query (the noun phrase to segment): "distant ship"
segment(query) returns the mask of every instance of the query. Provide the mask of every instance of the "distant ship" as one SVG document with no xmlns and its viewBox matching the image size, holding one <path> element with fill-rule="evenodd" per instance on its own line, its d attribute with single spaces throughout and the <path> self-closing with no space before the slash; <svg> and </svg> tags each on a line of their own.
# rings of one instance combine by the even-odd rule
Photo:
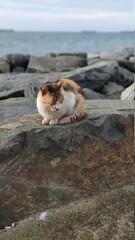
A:
<svg viewBox="0 0 135 240">
<path fill-rule="evenodd" d="M 121 31 L 121 33 L 133 33 L 135 30 L 123 30 L 125 31 Z"/>
<path fill-rule="evenodd" d="M 0 29 L 0 32 L 14 32 L 14 30 L 12 29 Z"/>
</svg>

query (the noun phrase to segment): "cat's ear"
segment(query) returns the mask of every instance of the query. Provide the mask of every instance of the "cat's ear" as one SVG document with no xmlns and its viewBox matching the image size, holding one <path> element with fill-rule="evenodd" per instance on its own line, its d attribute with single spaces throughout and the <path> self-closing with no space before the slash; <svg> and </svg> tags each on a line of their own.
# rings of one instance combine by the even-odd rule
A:
<svg viewBox="0 0 135 240">
<path fill-rule="evenodd" d="M 40 87 L 40 91 L 41 91 L 43 97 L 47 92 L 47 90 L 45 86 L 41 85 Z"/>
<path fill-rule="evenodd" d="M 62 87 L 63 81 L 59 80 L 56 82 L 56 86 L 58 90 L 59 89 Z"/>
</svg>

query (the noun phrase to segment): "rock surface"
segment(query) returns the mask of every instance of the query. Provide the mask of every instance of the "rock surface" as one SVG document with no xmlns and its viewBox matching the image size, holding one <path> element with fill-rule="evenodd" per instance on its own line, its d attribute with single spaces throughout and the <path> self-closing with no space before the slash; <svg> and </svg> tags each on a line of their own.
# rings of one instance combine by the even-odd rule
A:
<svg viewBox="0 0 135 240">
<path fill-rule="evenodd" d="M 92 198 L 81 199 L 80 201 L 77 201 L 61 207 L 57 209 L 47 212 L 47 216 L 44 221 L 38 221 L 38 217 L 32 217 L 21 222 L 20 222 L 18 226 L 8 231 L 0 237 L 1 240 L 9 240 L 28 239 L 33 240 L 37 239 L 44 240 L 69 240 L 73 239 L 88 240 L 100 240 L 98 239 L 107 240 L 134 240 L 134 190 L 132 186 L 127 186 L 125 187 L 114 191 L 110 191 L 106 193 L 102 193 Z"/>
<path fill-rule="evenodd" d="M 135 72 L 134 59 L 134 49 L 132 48 L 128 48 L 124 49 L 121 49 L 111 53 L 101 53 L 101 54 L 94 57 L 93 56 L 88 58 L 88 65 L 91 65 L 95 63 L 107 60 L 108 61 L 114 61 L 118 63 L 120 67 L 124 68 L 132 72 Z"/>
<path fill-rule="evenodd" d="M 74 56 L 70 56 L 66 55 L 68 56 L 44 57 L 31 57 L 29 63 L 27 70 L 27 72 L 31 72 L 31 73 L 35 72 L 39 72 L 44 73 L 54 71 L 64 71 L 68 70 L 68 71 L 73 68 L 82 67 L 87 66 L 87 60 L 81 57 Z"/>
<path fill-rule="evenodd" d="M 87 88 L 83 88 L 84 94 L 86 99 L 106 99 L 108 98 L 104 95 L 99 93 Z"/>
<path fill-rule="evenodd" d="M 129 100 L 134 101 L 135 99 L 135 85 L 133 82 L 133 84 L 124 90 L 121 95 L 121 99 L 124 100 Z"/>
<path fill-rule="evenodd" d="M 68 72 L 59 72 L 45 73 L 47 74 L 41 73 L 37 73 L 33 74 L 28 73 L 16 74 L 0 74 L 0 98 L 1 100 L 13 97 L 28 97 L 34 95 L 35 95 L 34 87 L 37 86 L 38 89 L 40 85 L 48 81 L 53 82 L 61 78 L 69 78 L 74 80 L 83 88 L 88 88 L 92 90 L 94 90 L 98 92 L 101 92 L 102 88 L 110 82 L 114 82 L 124 87 L 128 87 L 129 86 L 133 83 L 134 79 L 134 75 L 130 72 L 129 71 L 118 66 L 117 62 L 113 62 L 109 61 L 111 62 L 102 62 L 94 64 L 94 65 L 81 68 Z"/>
<path fill-rule="evenodd" d="M 0 73 L 6 73 L 10 72 L 10 66 L 7 62 L 2 59 L 0 59 Z"/>
<path fill-rule="evenodd" d="M 135 63 L 134 56 L 134 49 L 132 48 L 125 48 L 127 49 L 122 49 L 112 53 L 102 53 L 98 55 L 89 54 L 87 58 L 87 53 L 57 53 L 59 54 L 53 53 L 49 53 L 46 55 L 42 57 L 35 57 L 27 55 L 17 54 L 10 54 L 3 57 L 2 56 L 2 60 L 8 63 L 9 67 L 6 72 L 21 72 L 15 69 L 19 68 L 17 67 L 24 69 L 25 72 L 27 70 L 27 66 L 29 65 L 28 70 L 28 72 L 41 72 L 62 71 L 68 71 L 73 69 L 73 68 L 86 66 L 90 66 L 96 63 L 101 62 L 108 61 L 112 61 L 117 62 L 119 66 L 128 70 L 135 73 L 135 69 L 134 64 Z M 0 63 L 0 68 L 2 68 L 4 63 Z"/>
<path fill-rule="evenodd" d="M 63 209 L 70 222 L 69 225 L 62 225 L 62 231 L 67 232 L 63 229 L 71 229 L 70 225 L 75 226 L 74 231 L 74 235 L 79 239 L 84 240 L 89 239 L 93 240 L 106 239 L 131 239 L 132 233 L 126 230 L 132 229 L 131 212 L 129 207 L 129 203 L 132 192 L 130 186 L 122 188 L 133 183 L 133 171 L 134 121 L 133 117 L 134 111 L 134 101 L 110 100 L 109 99 L 120 98 L 121 91 L 125 89 L 123 93 L 127 91 L 133 96 L 134 69 L 130 68 L 129 62 L 134 62 L 131 49 L 124 50 L 105 60 L 98 56 L 94 59 L 88 60 L 85 56 L 70 54 L 63 55 L 53 54 L 45 58 L 50 59 L 55 62 L 56 66 L 55 73 L 50 62 L 47 63 L 52 72 L 46 73 L 17 73 L 20 71 L 26 71 L 29 60 L 29 56 L 12 55 L 5 56 L 12 73 L 8 74 L 0 74 L 0 189 L 0 233 L 3 232 L 3 226 L 11 226 L 12 223 L 41 211 L 60 206 L 66 203 L 82 198 L 88 197 L 81 202 L 82 210 L 76 201 L 76 210 L 72 202 L 71 207 L 72 211 Z M 84 89 L 85 95 L 88 99 L 96 98 L 100 100 L 87 100 L 87 108 L 88 116 L 85 120 L 72 124 L 64 126 L 41 126 L 42 117 L 37 113 L 36 104 L 36 95 L 40 85 L 46 82 L 53 82 L 61 78 L 70 78 L 74 80 Z M 59 67 L 55 61 L 59 59 L 82 59 L 91 66 L 80 67 L 76 69 L 69 68 L 65 68 L 66 64 L 75 62 L 66 61 Z M 83 212 L 86 220 L 88 215 L 88 221 L 83 221 L 84 225 L 80 225 L 77 219 L 82 219 Z M 56 215 L 56 229 L 52 232 L 48 227 L 48 233 L 57 233 L 57 222 L 60 223 Z M 36 238 L 42 240 L 42 237 L 38 235 Z M 89 224 L 92 216 L 92 225 Z M 60 220 L 62 217 L 60 207 Z M 101 212 L 98 206 L 99 203 L 101 207 Z M 7 232 L 4 237 L 9 237 Z M 95 205 L 92 205 L 93 197 Z M 75 214 L 71 214 L 74 208 Z M 16 240 L 15 235 L 11 239 Z M 68 233 L 65 239 L 68 240 Z M 29 222 L 25 228 L 29 227 Z M 101 223 L 99 221 L 101 215 Z M 101 192 L 105 194 L 98 194 Z M 93 214 L 91 217 L 91 210 Z"/>
<path fill-rule="evenodd" d="M 0 102 L 0 117 L 1 121 L 0 130 L 0 157 L 1 161 L 0 168 L 0 179 L 4 180 L 5 185 L 1 185 L 0 197 L 1 201 L 0 209 L 1 215 L 1 220 L 3 224 L 11 223 L 38 211 L 62 204 L 85 195 L 85 196 L 92 195 L 101 191 L 105 191 L 122 186 L 124 184 L 130 184 L 133 180 L 133 107 L 131 102 L 98 100 L 87 101 L 88 118 L 83 121 L 65 126 L 42 126 L 41 123 L 42 118 L 37 114 L 35 99 L 18 98 L 6 100 Z"/>
<path fill-rule="evenodd" d="M 16 68 L 17 67 L 21 67 L 25 69 L 25 71 L 28 65 L 30 55 L 29 57 L 29 55 L 15 54 L 10 54 L 3 57 L 3 59 L 10 65 L 11 71 L 12 73 L 12 69 Z"/>
<path fill-rule="evenodd" d="M 120 99 L 121 94 L 124 89 L 124 87 L 120 85 L 116 84 L 118 83 L 112 82 L 110 81 L 108 84 L 104 85 L 104 86 L 101 91 L 102 94 L 104 94 L 113 99 Z"/>
<path fill-rule="evenodd" d="M 112 61 L 102 61 L 86 67 L 79 69 L 66 73 L 66 77 L 72 79 L 77 82 L 83 87 L 85 88 L 89 88 L 92 90 L 100 91 L 102 87 L 106 84 L 111 81 L 123 86 L 124 87 L 126 87 L 132 84 L 134 80 L 134 74 L 129 71 L 123 68 L 119 67 L 119 66 L 116 62 Z"/>
<path fill-rule="evenodd" d="M 121 49 L 111 53 L 103 53 L 100 55 L 102 59 L 111 60 L 118 60 L 116 61 L 123 60 L 127 60 L 131 58 L 132 57 L 134 57 L 134 48 L 124 48 L 126 49 Z"/>
</svg>

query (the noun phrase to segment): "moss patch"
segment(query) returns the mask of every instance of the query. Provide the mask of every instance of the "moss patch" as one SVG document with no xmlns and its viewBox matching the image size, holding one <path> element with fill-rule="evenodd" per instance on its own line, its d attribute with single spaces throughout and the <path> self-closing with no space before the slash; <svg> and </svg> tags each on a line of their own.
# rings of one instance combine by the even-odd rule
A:
<svg viewBox="0 0 135 240">
<path fill-rule="evenodd" d="M 134 236 L 133 233 L 133 206 L 134 192 L 132 187 L 128 186 L 117 190 L 111 191 L 107 193 L 103 193 L 91 198 L 87 198 L 71 203 L 67 205 L 54 210 L 51 210 L 45 220 L 46 221 L 38 221 L 38 217 L 27 219 L 21 222 L 18 226 L 13 229 L 9 230 L 5 233 L 0 236 L 0 240 L 65 240 L 107 240 L 105 239 L 114 240 L 118 239 L 121 240 L 132 240 Z"/>
</svg>

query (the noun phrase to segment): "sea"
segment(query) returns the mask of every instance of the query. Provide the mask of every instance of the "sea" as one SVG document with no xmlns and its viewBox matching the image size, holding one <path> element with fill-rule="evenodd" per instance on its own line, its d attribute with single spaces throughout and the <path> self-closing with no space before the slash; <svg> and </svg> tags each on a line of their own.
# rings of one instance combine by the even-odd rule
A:
<svg viewBox="0 0 135 240">
<path fill-rule="evenodd" d="M 15 54 L 17 53 L 27 55 L 25 54 L 36 56 L 43 56 L 49 53 L 70 53 L 85 52 L 90 55 L 116 51 L 123 48 L 134 48 L 135 44 L 134 32 L 88 32 L 47 32 L 19 32 L 11 31 L 0 32 L 0 57 L 1 57 L 7 54 Z"/>
</svg>

